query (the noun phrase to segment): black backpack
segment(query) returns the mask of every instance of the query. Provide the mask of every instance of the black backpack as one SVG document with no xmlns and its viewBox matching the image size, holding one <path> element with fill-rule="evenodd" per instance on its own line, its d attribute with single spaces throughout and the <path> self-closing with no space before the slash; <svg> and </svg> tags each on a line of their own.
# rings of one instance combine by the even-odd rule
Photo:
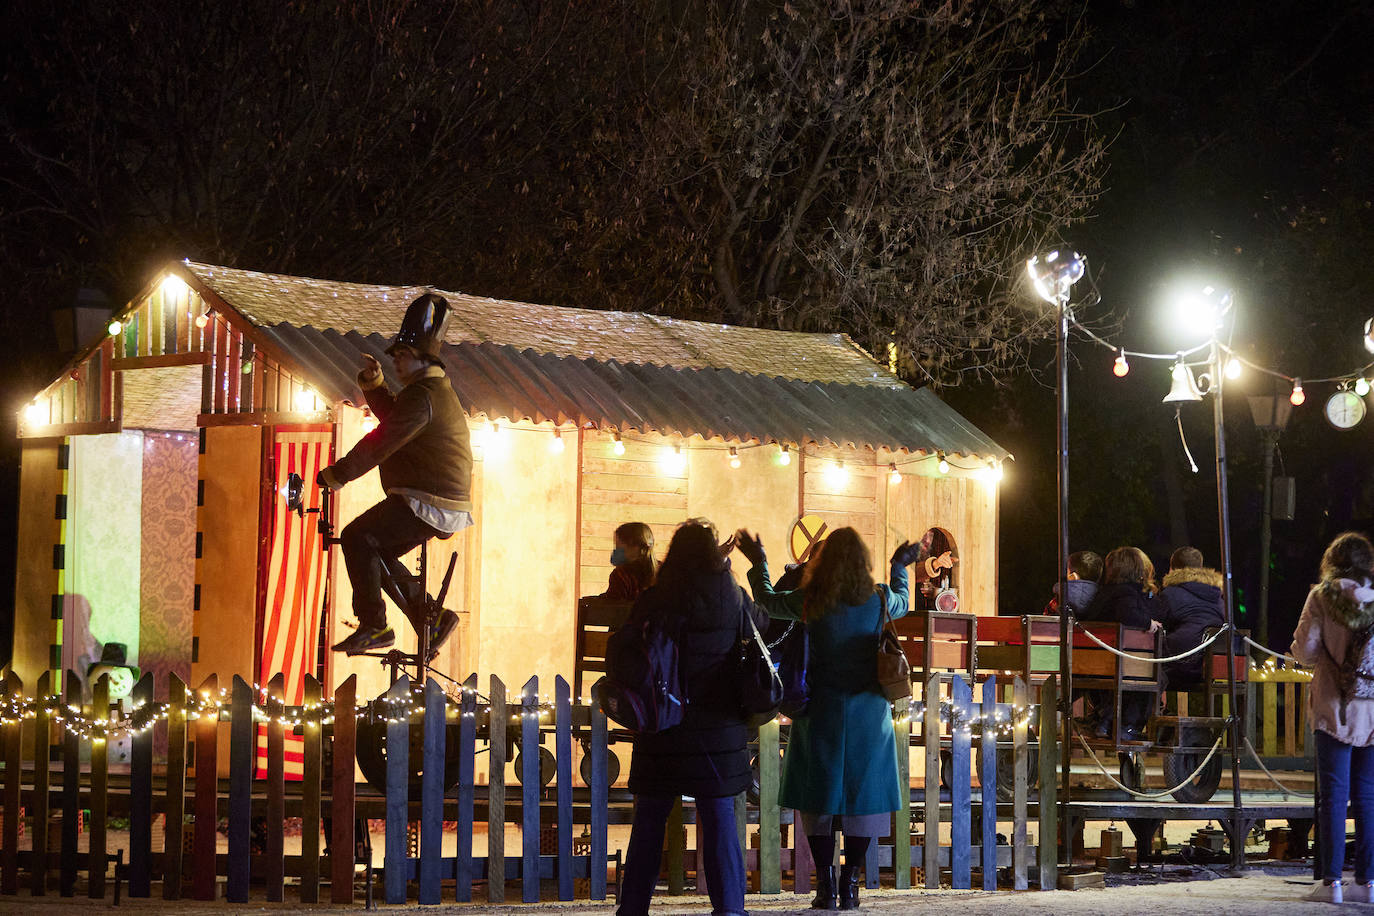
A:
<svg viewBox="0 0 1374 916">
<path fill-rule="evenodd" d="M 609 718 L 626 729 L 640 733 L 659 732 L 682 723 L 687 702 L 679 674 L 679 652 L 684 630 L 683 617 L 670 613 L 658 613 L 630 619 L 608 638 L 606 650 L 606 675 L 597 682 L 595 694 L 602 709 Z"/>
</svg>

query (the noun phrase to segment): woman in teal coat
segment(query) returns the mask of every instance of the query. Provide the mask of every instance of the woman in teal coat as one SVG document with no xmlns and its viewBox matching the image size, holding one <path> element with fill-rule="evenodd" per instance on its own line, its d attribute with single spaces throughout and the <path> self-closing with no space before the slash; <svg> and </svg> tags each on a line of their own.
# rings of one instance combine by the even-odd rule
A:
<svg viewBox="0 0 1374 916">
<path fill-rule="evenodd" d="M 806 716 L 793 721 L 784 760 L 778 804 L 798 810 L 817 865 L 817 892 L 813 909 L 857 908 L 858 871 L 873 837 L 887 834 L 892 813 L 907 805 L 899 778 L 891 709 L 877 682 L 876 659 L 883 608 L 893 619 L 907 614 L 909 603 L 907 565 L 919 550 L 904 543 L 892 557 L 889 585 L 873 583 L 871 554 L 853 527 L 835 530 L 808 563 L 798 590 L 774 591 L 760 539 L 741 529 L 737 546 L 753 565 L 748 575 L 755 602 L 773 617 L 804 620 L 810 640 L 808 671 L 811 698 Z M 834 870 L 835 829 L 844 833 L 844 860 L 837 883 Z"/>
</svg>

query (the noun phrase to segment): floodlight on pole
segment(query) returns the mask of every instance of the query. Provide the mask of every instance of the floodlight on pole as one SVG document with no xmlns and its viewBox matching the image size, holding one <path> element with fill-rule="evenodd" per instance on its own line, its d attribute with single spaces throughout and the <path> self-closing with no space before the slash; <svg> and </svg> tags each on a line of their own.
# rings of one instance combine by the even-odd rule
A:
<svg viewBox="0 0 1374 916">
<path fill-rule="evenodd" d="M 1223 397 L 1227 375 L 1224 367 L 1218 334 L 1233 303 L 1232 292 L 1207 285 L 1196 293 L 1181 298 L 1177 313 L 1186 327 L 1210 337 L 1206 393 L 1212 400 L 1215 437 L 1215 455 L 1222 596 L 1225 621 L 1232 632 L 1226 638 L 1230 710 L 1240 709 L 1235 677 L 1236 655 L 1234 638 L 1236 619 L 1232 566 Z M 1239 766 L 1241 741 L 1240 716 L 1232 716 L 1228 724 L 1232 772 L 1233 816 L 1239 818 L 1241 808 Z M 1181 358 L 1174 370 L 1174 386 L 1165 401 L 1201 400 L 1200 390 L 1193 381 L 1190 371 Z M 1244 849 L 1238 844 L 1233 844 L 1232 865 L 1239 868 L 1244 862 Z"/>
<path fill-rule="evenodd" d="M 1070 319 L 1069 301 L 1073 285 L 1086 274 L 1086 259 L 1070 248 L 1059 248 L 1027 260 L 1027 271 L 1038 295 L 1057 308 L 1056 364 L 1057 436 L 1056 478 L 1058 502 L 1058 550 L 1056 578 L 1059 583 L 1059 595 L 1067 595 L 1067 577 L 1069 550 L 1068 509 L 1068 331 Z M 1069 747 L 1072 698 L 1068 686 L 1070 679 L 1069 651 L 1070 629 L 1069 614 L 1060 614 L 1060 678 L 1061 746 Z M 1070 779 L 1069 754 L 1063 754 L 1061 762 L 1061 802 L 1066 818 L 1070 799 Z"/>
</svg>

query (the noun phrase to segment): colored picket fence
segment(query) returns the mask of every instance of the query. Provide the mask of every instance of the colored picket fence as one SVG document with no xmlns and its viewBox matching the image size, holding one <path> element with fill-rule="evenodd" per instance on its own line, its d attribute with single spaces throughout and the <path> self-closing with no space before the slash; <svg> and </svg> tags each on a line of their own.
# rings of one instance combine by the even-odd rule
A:
<svg viewBox="0 0 1374 916">
<path fill-rule="evenodd" d="M 253 887 L 269 901 L 283 901 L 289 888 L 302 903 L 317 903 L 326 884 L 333 904 L 359 902 L 358 879 L 372 857 L 361 855 L 360 817 L 385 820 L 380 890 L 385 903 L 467 901 L 484 885 L 487 902 L 505 903 L 508 882 L 518 883 L 520 900 L 606 898 L 621 858 L 608 844 L 610 823 L 629 823 L 629 796 L 610 784 L 613 733 L 600 709 L 573 703 L 567 681 L 557 677 L 552 701 L 543 701 L 533 677 L 513 697 L 495 676 L 483 698 L 473 674 L 450 696 L 432 678 L 416 689 L 403 677 L 381 698 L 359 705 L 353 677 L 324 699 L 318 682 L 309 678 L 303 706 L 285 706 L 279 676 L 260 691 L 236 676 L 223 692 L 213 676 L 194 689 L 171 677 L 166 703 L 155 703 L 151 674 L 137 682 L 131 714 L 113 713 L 105 678 L 97 681 L 84 708 L 79 680 L 69 671 L 61 698 L 49 697 L 46 674 L 30 698 L 13 673 L 4 680 L 5 709 L 0 718 L 0 896 L 19 893 L 21 873 L 30 893 L 74 896 L 84 872 L 87 897 L 100 900 L 126 884 L 130 897 L 149 897 L 160 880 L 162 898 L 246 902 Z M 934 675 L 909 714 L 894 717 L 902 778 L 911 784 L 906 748 L 915 747 L 926 778 L 909 810 L 895 814 L 891 843 L 872 844 L 865 877 L 872 888 L 885 872 L 893 885 L 971 887 L 976 868 L 984 889 L 996 889 L 1000 869 L 1018 890 L 1034 884 L 1055 887 L 1057 820 L 1052 795 L 1058 763 L 1057 728 L 1042 728 L 1034 739 L 1026 687 L 1017 678 L 1010 703 L 998 703 L 995 678 L 974 686 L 955 675 Z M 759 805 L 736 801 L 740 833 L 758 844 L 746 854 L 753 889 L 778 894 L 788 872 L 792 891 L 809 891 L 812 861 L 799 830 L 784 844 L 784 827 L 796 818 L 776 806 L 781 732 L 776 719 L 758 730 Z M 669 892 L 685 891 L 690 870 L 704 880 L 682 830 L 690 809 L 678 809 L 667 847 Z M 385 792 L 378 797 L 354 781 L 360 730 L 369 743 L 385 733 Z M 1040 772 L 1039 849 L 1027 843 L 1029 747 L 1038 739 Z M 286 856 L 281 829 L 264 830 L 265 846 L 253 849 L 254 821 L 280 825 L 287 816 L 302 819 L 300 855 Z M 301 733 L 303 780 L 287 782 L 283 760 L 287 731 Z M 109 741 L 127 734 L 132 742 L 127 774 L 110 772 Z M 107 825 L 111 815 L 128 816 L 128 848 L 110 852 Z M 1055 722 L 1056 690 L 1053 680 L 1040 689 L 1040 720 Z M 515 744 L 527 750 L 516 759 L 517 786 L 506 784 L 507 748 Z M 165 722 L 165 767 L 154 760 L 154 724 Z M 485 813 L 487 850 L 474 852 L 474 826 Z M 266 730 L 266 776 L 258 779 L 258 729 Z M 583 747 L 585 780 L 574 780 L 574 741 Z M 444 855 L 444 821 L 456 823 L 455 851 Z M 476 784 L 478 753 L 487 753 L 488 783 Z M 220 819 L 227 814 L 227 853 L 217 852 Z M 153 850 L 157 815 L 163 815 L 163 851 Z M 1010 822 L 1010 843 L 997 845 L 998 821 Z M 506 827 L 519 829 L 519 848 L 507 848 Z M 999 770 L 1010 802 L 996 804 Z M 89 836 L 83 853 L 77 830 L 83 822 Z M 552 760 L 537 750 L 551 737 Z M 941 824 L 947 825 L 951 842 L 940 845 Z M 552 834 L 556 852 L 540 850 Z M 1014 765 L 998 767 L 998 750 Z M 227 736 L 228 765 L 219 763 Z"/>
</svg>

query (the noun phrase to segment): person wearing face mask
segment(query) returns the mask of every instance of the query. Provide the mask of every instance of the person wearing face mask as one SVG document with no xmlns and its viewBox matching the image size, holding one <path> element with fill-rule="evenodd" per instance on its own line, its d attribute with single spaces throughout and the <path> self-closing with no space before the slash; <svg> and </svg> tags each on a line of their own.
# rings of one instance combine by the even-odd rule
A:
<svg viewBox="0 0 1374 916">
<path fill-rule="evenodd" d="M 382 569 L 388 572 L 406 600 L 403 610 L 414 628 L 427 627 L 431 657 L 456 626 L 458 617 L 422 594 L 419 581 L 399 558 L 433 537 L 446 538 L 472 524 L 471 480 L 472 458 L 466 414 L 445 372 L 440 352 L 451 313 L 445 298 L 429 292 L 412 302 L 387 352 L 402 386 L 394 395 L 387 385 L 379 360 L 367 353 L 358 380 L 372 414 L 381 422 L 344 456 L 318 473 L 318 484 L 336 490 L 377 467 L 386 498 L 357 517 L 342 530 L 340 542 L 353 593 L 353 609 L 360 623 L 356 632 L 332 647 L 351 656 L 386 648 L 395 643 L 395 633 L 387 623 L 382 591 Z"/>
<path fill-rule="evenodd" d="M 605 599 L 631 601 L 654 583 L 657 568 L 653 558 L 653 533 L 648 525 L 640 522 L 629 522 L 619 526 L 614 533 L 614 548 L 611 554 L 610 561 L 613 567 L 606 591 L 600 596 Z"/>
</svg>

